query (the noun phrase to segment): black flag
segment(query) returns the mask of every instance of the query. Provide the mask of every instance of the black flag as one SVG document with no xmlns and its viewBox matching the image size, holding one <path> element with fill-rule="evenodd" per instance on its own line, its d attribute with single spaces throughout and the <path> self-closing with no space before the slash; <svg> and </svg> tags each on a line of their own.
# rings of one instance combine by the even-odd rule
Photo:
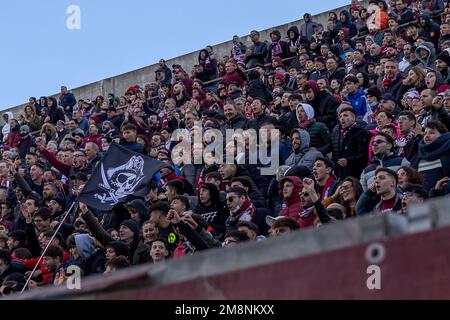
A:
<svg viewBox="0 0 450 320">
<path fill-rule="evenodd" d="M 167 164 L 131 151 L 115 143 L 113 143 L 104 157 L 98 164 L 89 180 L 80 194 L 78 200 L 93 208 L 104 211 L 111 210 L 116 204 L 127 201 L 128 196 L 134 195 L 144 197 L 150 190 L 150 183 L 155 173 L 168 166 Z"/>
</svg>

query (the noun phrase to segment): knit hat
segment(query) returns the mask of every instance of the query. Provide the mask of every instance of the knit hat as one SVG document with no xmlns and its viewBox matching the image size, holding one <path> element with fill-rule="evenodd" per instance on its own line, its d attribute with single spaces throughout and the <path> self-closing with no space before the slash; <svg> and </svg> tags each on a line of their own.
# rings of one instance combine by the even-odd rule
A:
<svg viewBox="0 0 450 320">
<path fill-rule="evenodd" d="M 107 248 L 109 247 L 113 248 L 117 256 L 123 256 L 127 257 L 129 253 L 129 249 L 127 245 L 121 241 L 113 241 L 106 246 Z"/>
<path fill-rule="evenodd" d="M 28 125 L 23 125 L 20 127 L 20 131 L 25 131 L 27 133 L 31 132 L 30 131 L 30 129 Z"/>
<path fill-rule="evenodd" d="M 381 92 L 378 88 L 377 86 L 371 86 L 367 91 L 367 95 L 373 96 L 377 98 L 377 100 L 379 100 L 381 96 Z"/>
<path fill-rule="evenodd" d="M 279 72 L 275 72 L 275 78 L 278 78 L 281 82 L 282 80 L 283 85 L 285 82 L 285 76 Z"/>
<path fill-rule="evenodd" d="M 60 197 L 55 196 L 51 198 L 51 201 L 54 201 L 57 202 L 61 207 L 63 211 L 65 209 L 66 201 L 61 197 Z"/>
<path fill-rule="evenodd" d="M 121 223 L 120 226 L 124 226 L 128 228 L 133 232 L 135 236 L 139 233 L 140 228 L 139 224 L 135 221 L 130 219 L 131 220 L 126 220 Z"/>
<path fill-rule="evenodd" d="M 437 54 L 436 60 L 441 60 L 447 64 L 449 67 L 450 65 L 450 56 L 447 51 L 445 51 L 441 52 L 438 56 Z"/>
</svg>

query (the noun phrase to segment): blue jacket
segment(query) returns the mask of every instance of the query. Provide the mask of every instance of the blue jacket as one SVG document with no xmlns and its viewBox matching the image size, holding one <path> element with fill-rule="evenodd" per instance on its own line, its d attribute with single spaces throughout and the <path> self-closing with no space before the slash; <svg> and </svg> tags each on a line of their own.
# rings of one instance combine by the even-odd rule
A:
<svg viewBox="0 0 450 320">
<path fill-rule="evenodd" d="M 358 89 L 357 91 L 347 97 L 347 100 L 350 102 L 358 117 L 364 117 L 364 116 L 367 112 L 367 101 L 365 95 L 365 93 L 363 89 Z"/>
</svg>

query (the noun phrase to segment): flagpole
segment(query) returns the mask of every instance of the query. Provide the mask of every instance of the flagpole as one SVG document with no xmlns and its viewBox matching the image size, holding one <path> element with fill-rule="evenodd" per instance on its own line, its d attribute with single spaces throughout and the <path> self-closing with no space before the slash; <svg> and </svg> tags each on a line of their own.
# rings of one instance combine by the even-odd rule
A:
<svg viewBox="0 0 450 320">
<path fill-rule="evenodd" d="M 62 225 L 63 224 L 77 202 L 78 201 L 74 201 L 61 220 L 61 221 L 58 226 L 50 240 L 39 258 L 39 259 L 35 265 L 24 286 L 20 293 L 21 296 L 25 290 L 30 282 L 33 275 L 43 258 L 46 252 L 59 231 Z"/>
</svg>

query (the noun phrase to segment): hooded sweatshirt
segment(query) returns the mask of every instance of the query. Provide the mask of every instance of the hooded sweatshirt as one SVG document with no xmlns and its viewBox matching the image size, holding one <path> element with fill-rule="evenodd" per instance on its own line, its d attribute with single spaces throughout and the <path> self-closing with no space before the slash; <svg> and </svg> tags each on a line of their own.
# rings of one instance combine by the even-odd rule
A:
<svg viewBox="0 0 450 320">
<path fill-rule="evenodd" d="M 312 170 L 314 163 L 317 158 L 323 155 L 318 151 L 309 151 L 310 145 L 310 136 L 306 130 L 300 129 L 294 129 L 291 134 L 291 138 L 296 131 L 300 135 L 301 145 L 296 151 L 293 146 L 293 151 L 286 161 L 284 165 L 291 166 L 298 166 L 300 165 L 305 166 Z"/>
<path fill-rule="evenodd" d="M 435 64 L 435 48 L 433 44 L 429 42 L 424 42 L 417 47 L 415 51 L 415 54 L 418 60 L 422 63 L 425 68 L 431 68 L 435 68 L 434 62 Z M 423 59 L 422 58 L 419 53 L 419 52 L 422 48 L 428 52 L 427 58 Z"/>
<path fill-rule="evenodd" d="M 365 95 L 365 93 L 363 89 L 360 88 L 353 93 L 348 95 L 347 100 L 350 102 L 358 117 L 359 117 L 363 118 L 367 111 L 367 101 Z"/>
<path fill-rule="evenodd" d="M 144 201 L 140 199 L 134 199 L 136 200 L 132 200 L 127 206 L 135 209 L 139 215 L 140 219 L 140 221 L 139 221 L 141 225 L 149 219 L 148 209 L 147 208 Z"/>
<path fill-rule="evenodd" d="M 220 192 L 217 187 L 213 184 L 209 183 L 204 183 L 201 188 L 205 188 L 210 191 L 211 199 L 211 205 L 206 205 L 200 202 L 200 200 L 194 212 L 201 215 L 207 222 L 209 226 L 213 229 L 219 234 L 225 232 L 225 224 L 228 218 L 229 213 L 225 205 L 220 199 Z M 200 187 L 198 190 L 198 196 L 200 191 Z"/>
<path fill-rule="evenodd" d="M 302 181 L 299 177 L 295 176 L 289 176 L 284 178 L 280 181 L 279 186 L 280 193 L 283 197 L 283 187 L 286 181 L 292 182 L 294 186 L 292 193 L 289 197 L 283 199 L 282 209 L 279 214 L 279 216 L 283 216 L 295 218 L 299 222 L 299 213 L 303 211 L 303 207 L 302 207 L 300 198 L 300 194 L 303 189 L 303 185 Z"/>
<path fill-rule="evenodd" d="M 350 34 L 348 35 L 351 37 L 353 37 L 357 35 L 357 31 L 356 26 L 355 24 L 351 23 L 351 17 L 350 13 L 346 10 L 342 10 L 339 15 L 344 14 L 346 18 L 345 21 L 345 22 L 340 21 L 336 26 L 335 30 L 339 30 L 342 28 L 346 28 L 348 29 Z"/>
</svg>

